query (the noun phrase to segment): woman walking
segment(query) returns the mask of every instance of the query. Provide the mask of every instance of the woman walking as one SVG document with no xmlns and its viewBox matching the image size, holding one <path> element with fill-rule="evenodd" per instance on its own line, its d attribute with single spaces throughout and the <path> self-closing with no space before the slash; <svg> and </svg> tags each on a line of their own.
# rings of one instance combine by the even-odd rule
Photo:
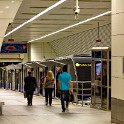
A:
<svg viewBox="0 0 124 124">
<path fill-rule="evenodd" d="M 46 76 L 44 80 L 45 96 L 45 102 L 47 106 L 49 102 L 50 107 L 52 104 L 52 94 L 54 87 L 54 81 L 55 83 L 54 75 L 52 71 L 48 71 Z"/>
</svg>

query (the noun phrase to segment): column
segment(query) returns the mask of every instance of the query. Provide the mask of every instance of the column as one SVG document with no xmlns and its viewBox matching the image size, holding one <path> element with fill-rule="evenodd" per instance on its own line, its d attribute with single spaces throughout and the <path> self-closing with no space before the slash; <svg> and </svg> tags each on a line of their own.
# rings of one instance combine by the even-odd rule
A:
<svg viewBox="0 0 124 124">
<path fill-rule="evenodd" d="M 111 121 L 118 124 L 123 124 L 124 122 L 124 0 L 112 0 L 112 29 L 111 36 L 112 56 L 112 77 L 111 75 L 112 85 L 111 83 L 112 87 L 111 102 Z"/>
</svg>

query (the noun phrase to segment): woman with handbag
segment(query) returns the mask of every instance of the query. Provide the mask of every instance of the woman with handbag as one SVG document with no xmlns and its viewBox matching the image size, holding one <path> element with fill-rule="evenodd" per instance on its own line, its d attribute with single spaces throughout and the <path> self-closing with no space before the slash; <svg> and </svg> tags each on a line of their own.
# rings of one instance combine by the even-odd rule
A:
<svg viewBox="0 0 124 124">
<path fill-rule="evenodd" d="M 48 104 L 48 102 L 51 107 L 52 103 L 52 94 L 54 87 L 55 82 L 54 75 L 52 71 L 48 71 L 46 77 L 45 76 L 44 81 L 45 95 L 45 102 L 47 106 Z"/>
</svg>

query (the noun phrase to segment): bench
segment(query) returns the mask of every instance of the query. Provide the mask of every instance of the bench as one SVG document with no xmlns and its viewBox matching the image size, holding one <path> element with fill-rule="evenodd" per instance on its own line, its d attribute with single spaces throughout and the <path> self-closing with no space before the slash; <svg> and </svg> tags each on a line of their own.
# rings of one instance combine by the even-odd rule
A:
<svg viewBox="0 0 124 124">
<path fill-rule="evenodd" d="M 0 102 L 0 117 L 2 114 L 2 106 L 6 104 L 4 102 Z"/>
</svg>

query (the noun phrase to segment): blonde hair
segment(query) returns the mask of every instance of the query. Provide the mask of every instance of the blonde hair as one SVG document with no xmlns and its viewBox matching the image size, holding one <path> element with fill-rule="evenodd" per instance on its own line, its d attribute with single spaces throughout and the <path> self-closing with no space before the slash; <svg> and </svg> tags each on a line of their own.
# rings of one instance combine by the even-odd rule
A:
<svg viewBox="0 0 124 124">
<path fill-rule="evenodd" d="M 51 80 L 54 79 L 54 75 L 52 71 L 48 71 L 47 73 L 47 77 Z"/>
</svg>

